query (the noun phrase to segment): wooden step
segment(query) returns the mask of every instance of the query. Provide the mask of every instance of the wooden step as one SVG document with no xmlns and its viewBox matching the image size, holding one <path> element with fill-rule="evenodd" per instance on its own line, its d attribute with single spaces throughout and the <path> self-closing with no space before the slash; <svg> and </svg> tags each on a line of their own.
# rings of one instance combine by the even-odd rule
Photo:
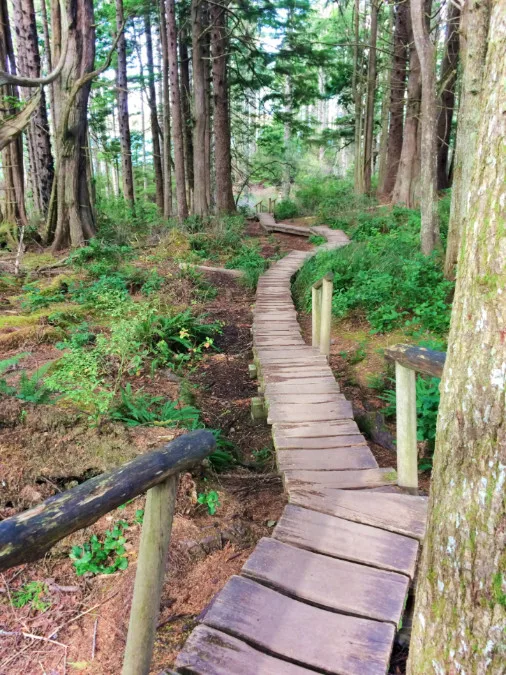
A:
<svg viewBox="0 0 506 675">
<path fill-rule="evenodd" d="M 285 471 L 284 476 L 284 480 L 285 486 L 288 492 L 299 489 L 303 489 L 310 492 L 314 490 L 318 492 L 322 486 L 337 489 L 353 489 L 357 490 L 385 486 L 395 484 L 396 480 L 396 473 L 394 469 L 382 469 L 327 471 Z"/>
<path fill-rule="evenodd" d="M 347 614 L 389 622 L 399 625 L 410 581 L 406 576 L 322 555 L 289 545 L 275 539 L 262 538 L 258 543 L 253 553 L 246 562 L 241 573 L 259 582 L 281 591 L 289 596 L 318 606 Z"/>
<path fill-rule="evenodd" d="M 231 578 L 213 602 L 204 619 L 205 624 L 239 638 L 247 639 L 249 643 L 272 654 L 330 674 L 369 675 L 384 675 L 388 665 L 395 630 L 392 624 L 358 618 L 326 611 L 284 596 L 249 579 L 235 576 Z"/>
<path fill-rule="evenodd" d="M 326 555 L 404 574 L 413 579 L 419 545 L 416 539 L 391 532 L 289 504 L 285 509 L 273 533 L 273 537 L 281 541 Z"/>
<path fill-rule="evenodd" d="M 268 423 L 273 424 L 277 422 L 319 421 L 323 422 L 335 419 L 353 418 L 351 405 L 347 400 L 330 403 L 323 404 L 299 403 L 278 403 L 274 402 L 269 408 L 268 417 Z"/>
<path fill-rule="evenodd" d="M 309 452 L 302 450 L 279 450 L 276 454 L 277 464 L 280 471 L 297 471 L 301 470 L 312 471 L 332 471 L 370 469 L 377 468 L 377 462 L 366 444 L 357 446 L 349 446 L 338 448 L 319 450 L 314 449 Z"/>
<path fill-rule="evenodd" d="M 321 486 L 317 492 L 308 491 L 303 488 L 294 489 L 290 490 L 290 503 L 364 524 L 373 526 L 419 539 L 423 539 L 425 532 L 427 513 L 427 498 L 407 495 L 368 493 L 364 491 L 348 491 Z"/>
</svg>

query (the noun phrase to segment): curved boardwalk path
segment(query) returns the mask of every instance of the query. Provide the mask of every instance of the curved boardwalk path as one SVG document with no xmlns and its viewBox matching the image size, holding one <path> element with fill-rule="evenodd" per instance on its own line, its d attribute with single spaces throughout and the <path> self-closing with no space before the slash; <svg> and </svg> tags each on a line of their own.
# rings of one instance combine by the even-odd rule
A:
<svg viewBox="0 0 506 675">
<path fill-rule="evenodd" d="M 278 464 L 290 500 L 270 539 L 262 538 L 239 575 L 231 578 L 206 611 L 202 624 L 193 631 L 175 665 L 179 671 L 220 675 L 296 675 L 311 672 L 359 675 L 386 674 L 394 639 L 413 577 L 426 518 L 426 499 L 402 494 L 391 484 L 396 479 L 393 470 L 380 469 L 352 417 L 351 406 L 340 392 L 326 359 L 304 343 L 290 293 L 290 279 L 311 253 L 293 251 L 266 271 L 258 285 L 253 328 L 254 350 L 274 438 Z M 323 227 L 311 229 L 327 238 L 326 249 L 345 245 L 348 241 L 344 233 Z M 272 217 L 261 214 L 262 221 Z"/>
</svg>

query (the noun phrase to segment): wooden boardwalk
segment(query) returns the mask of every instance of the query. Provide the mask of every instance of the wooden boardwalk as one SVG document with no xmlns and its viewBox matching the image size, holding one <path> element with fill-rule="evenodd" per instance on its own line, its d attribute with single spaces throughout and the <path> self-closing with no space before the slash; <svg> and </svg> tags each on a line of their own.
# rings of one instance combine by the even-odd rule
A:
<svg viewBox="0 0 506 675">
<path fill-rule="evenodd" d="M 413 577 L 426 519 L 426 498 L 402 495 L 395 486 L 394 469 L 380 469 L 352 417 L 351 406 L 341 393 L 326 359 L 303 341 L 291 296 L 290 279 L 311 253 L 294 251 L 275 264 L 259 279 L 253 326 L 254 351 L 275 444 L 278 467 L 282 475 L 289 501 L 270 539 L 261 539 L 239 575 L 232 577 L 207 610 L 201 624 L 193 631 L 175 665 L 178 671 L 216 675 L 295 675 L 312 672 L 348 675 L 384 675 L 388 669 L 393 642 Z M 348 242 L 344 233 L 321 227 L 311 229 L 328 238 L 323 248 L 340 247 Z"/>
</svg>

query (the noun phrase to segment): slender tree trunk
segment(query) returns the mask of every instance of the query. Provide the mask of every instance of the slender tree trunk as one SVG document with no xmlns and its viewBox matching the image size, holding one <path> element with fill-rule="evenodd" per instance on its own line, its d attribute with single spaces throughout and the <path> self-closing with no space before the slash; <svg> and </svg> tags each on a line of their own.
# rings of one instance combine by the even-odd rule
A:
<svg viewBox="0 0 506 675">
<path fill-rule="evenodd" d="M 470 0 L 464 4 L 461 23 L 461 51 L 463 71 L 462 79 L 456 144 L 454 160 L 454 181 L 452 190 L 450 216 L 445 265 L 445 274 L 449 279 L 454 277 L 462 232 L 466 229 L 466 217 L 471 177 L 476 154 L 477 130 L 483 114 L 476 102 L 481 96 L 483 72 L 487 50 L 487 38 L 490 14 L 491 0 Z"/>
<path fill-rule="evenodd" d="M 208 178 L 206 168 L 206 125 L 207 121 L 206 110 L 206 96 L 203 35 L 204 28 L 203 15 L 203 0 L 192 0 L 192 44 L 193 62 L 194 128 L 193 144 L 194 148 L 194 197 L 193 212 L 199 216 L 207 216 L 209 212 L 209 205 L 207 197 L 207 184 Z"/>
<path fill-rule="evenodd" d="M 213 125 L 212 121 L 213 115 L 213 110 L 211 98 L 211 81 L 212 77 L 211 72 L 210 35 L 210 31 L 206 30 L 203 41 L 203 56 L 205 91 L 205 98 L 206 110 L 205 119 L 206 123 L 205 132 L 205 155 L 206 197 L 209 211 L 213 211 L 213 206 L 214 196 L 212 190 L 212 131 Z M 209 7 L 206 2 L 203 14 L 204 24 L 207 28 L 210 24 L 209 15 Z"/>
<path fill-rule="evenodd" d="M 44 40 L 44 52 L 46 63 L 46 68 L 48 73 L 52 71 L 52 66 L 51 43 L 49 31 L 48 15 L 47 11 L 46 0 L 40 0 Z M 56 127 L 54 117 L 55 104 L 54 95 L 54 83 L 50 83 L 49 88 L 50 111 L 51 119 L 51 129 L 54 137 L 56 134 Z"/>
<path fill-rule="evenodd" d="M 437 169 L 437 181 L 439 190 L 450 188 L 449 165 L 448 161 L 453 115 L 455 104 L 455 89 L 457 78 L 457 71 L 459 52 L 459 29 L 461 9 L 458 3 L 449 3 L 446 29 L 445 50 L 442 62 L 439 88 L 441 105 L 438 116 L 437 128 L 438 144 Z"/>
<path fill-rule="evenodd" d="M 362 73 L 362 52 L 359 46 L 360 36 L 360 0 L 355 0 L 354 7 L 353 21 L 354 29 L 353 64 L 353 76 L 352 85 L 355 113 L 354 144 L 354 189 L 356 194 L 361 194 L 364 192 L 363 179 L 362 136 Z"/>
<path fill-rule="evenodd" d="M 186 28 L 180 36 L 179 48 L 180 60 L 181 100 L 181 104 L 183 124 L 183 139 L 185 163 L 187 176 L 188 198 L 188 203 L 193 204 L 194 179 L 193 168 L 193 122 L 191 110 L 191 105 L 192 95 L 190 83 L 189 66 L 190 59 L 189 58 L 187 41 L 188 39 Z"/>
<path fill-rule="evenodd" d="M 124 199 L 133 206 L 135 200 L 132 161 L 130 129 L 129 121 L 128 100 L 127 70 L 126 55 L 126 39 L 122 30 L 124 19 L 123 0 L 116 0 L 116 23 L 118 32 L 122 31 L 118 41 L 117 52 L 117 68 L 116 73 L 118 117 L 121 153 L 121 157 L 123 188 Z"/>
<path fill-rule="evenodd" d="M 28 131 L 30 158 L 31 176 L 34 194 L 34 199 L 39 215 L 46 217 L 50 199 L 54 174 L 53 158 L 51 151 L 49 128 L 46 105 L 45 93 L 43 88 L 41 95 L 39 107 L 31 119 Z M 18 60 L 18 74 L 33 78 L 41 77 L 41 62 L 40 58 L 33 0 L 14 0 L 13 6 L 17 40 Z M 30 89 L 24 89 L 24 98 L 28 99 L 32 93 Z"/>
<path fill-rule="evenodd" d="M 167 35 L 166 12 L 165 0 L 161 0 L 160 5 L 160 33 L 162 52 L 162 89 L 163 95 L 163 141 L 164 145 L 163 158 L 164 200 L 163 216 L 168 219 L 172 214 L 173 207 L 172 200 L 172 179 L 171 156 L 171 124 L 170 119 L 171 115 L 170 104 L 169 75 L 169 65 Z"/>
<path fill-rule="evenodd" d="M 385 198 L 391 197 L 395 185 L 400 162 L 403 143 L 404 121 L 404 101 L 406 90 L 406 79 L 409 37 L 408 28 L 410 24 L 408 1 L 402 0 L 395 5 L 394 49 L 390 80 L 390 102 L 387 159 L 387 167 L 384 181 L 380 186 L 380 194 Z"/>
<path fill-rule="evenodd" d="M 504 225 L 504 177 L 506 173 L 506 153 L 503 148 L 506 135 L 506 58 L 506 0 L 493 0 L 487 53 L 481 96 L 474 99 L 480 118 L 475 146 L 476 157 L 469 184 L 467 225 L 462 238 L 447 357 L 442 379 L 428 525 L 419 574 L 407 675 L 427 675 L 435 673 L 499 674 L 504 672 L 504 635 L 506 627 L 506 503 L 504 499 L 506 476 L 506 343 L 506 305 L 504 298 L 506 259 L 506 231 Z"/>
<path fill-rule="evenodd" d="M 231 141 L 229 107 L 229 97 L 227 77 L 227 52 L 228 42 L 226 32 L 226 8 L 212 4 L 211 9 L 211 16 L 212 32 L 211 37 L 214 110 L 215 164 L 216 196 L 216 206 L 218 213 L 236 212 L 232 186 L 231 151 Z"/>
<path fill-rule="evenodd" d="M 404 126 L 402 148 L 394 189 L 392 195 L 392 203 L 404 205 L 412 209 L 416 203 L 416 196 L 420 173 L 420 124 L 419 120 L 421 92 L 421 78 L 419 58 L 415 47 L 411 40 L 410 55 L 410 63 L 407 90 L 407 97 L 406 118 Z M 412 30 L 409 28 L 410 36 Z"/>
<path fill-rule="evenodd" d="M 371 183 L 373 168 L 373 151 L 374 129 L 374 112 L 375 94 L 377 74 L 377 53 L 376 49 L 377 43 L 378 19 L 378 5 L 376 0 L 372 0 L 371 5 L 371 18 L 368 67 L 366 109 L 365 123 L 364 156 L 364 179 L 363 177 L 364 190 L 367 194 L 371 194 Z"/>
<path fill-rule="evenodd" d="M 159 127 L 157 111 L 155 82 L 152 40 L 151 21 L 149 9 L 146 9 L 144 15 L 148 78 L 148 102 L 150 110 L 151 129 L 155 180 L 156 196 L 156 203 L 160 212 L 163 213 L 164 202 L 163 187 L 163 177 Z"/>
<path fill-rule="evenodd" d="M 181 111 L 181 100 L 178 73 L 178 58 L 176 23 L 175 10 L 175 0 L 167 0 L 167 17 L 168 45 L 173 118 L 174 146 L 174 155 L 178 216 L 181 221 L 188 216 L 188 211 L 186 195 L 185 176 L 184 149 L 183 142 L 183 127 Z"/>
<path fill-rule="evenodd" d="M 58 112 L 58 131 L 55 145 L 57 162 L 52 199 L 55 208 L 49 208 L 48 221 L 49 238 L 54 231 L 53 249 L 58 250 L 69 247 L 79 246 L 94 236 L 95 232 L 94 216 L 89 188 L 89 159 L 87 153 L 88 123 L 87 117 L 88 101 L 91 88 L 91 81 L 81 86 L 74 96 L 73 89 L 78 80 L 93 71 L 95 52 L 95 28 L 92 0 L 68 0 L 67 8 L 69 29 L 66 59 L 62 72 L 55 84 L 55 99 Z"/>
<path fill-rule="evenodd" d="M 427 17 L 430 13 L 431 0 L 411 0 L 411 16 L 414 40 L 420 62 L 422 83 L 421 120 L 421 175 L 420 196 L 421 218 L 421 251 L 426 255 L 430 254 L 440 244 L 437 184 L 437 106 L 435 60 L 435 48 L 430 38 Z"/>
<path fill-rule="evenodd" d="M 3 216 L 5 221 L 22 226 L 26 226 L 28 222 L 25 206 L 24 173 L 22 136 L 18 135 L 2 152 L 2 165 L 4 176 L 5 204 Z M 0 69 L 13 75 L 17 73 L 12 40 L 8 10 L 7 0 L 0 0 Z M 2 113 L 6 116 L 16 113 L 19 97 L 17 88 L 12 85 L 7 85 L 0 88 L 2 96 L 5 96 Z"/>
<path fill-rule="evenodd" d="M 291 190 L 290 144 L 291 140 L 291 136 L 290 119 L 292 111 L 291 100 L 291 89 L 290 78 L 287 74 L 285 78 L 284 91 L 285 101 L 284 112 L 285 116 L 284 125 L 284 158 L 285 162 L 282 171 L 282 194 L 284 199 L 289 199 Z"/>
</svg>

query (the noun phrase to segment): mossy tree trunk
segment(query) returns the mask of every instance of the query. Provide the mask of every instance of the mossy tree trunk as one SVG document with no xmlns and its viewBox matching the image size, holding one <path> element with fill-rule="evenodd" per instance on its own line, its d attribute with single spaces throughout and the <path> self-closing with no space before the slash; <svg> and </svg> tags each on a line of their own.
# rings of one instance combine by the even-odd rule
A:
<svg viewBox="0 0 506 675">
<path fill-rule="evenodd" d="M 506 248 L 505 210 L 506 140 L 506 58 L 506 0 L 494 0 L 492 4 L 488 50 L 481 95 L 475 102 L 481 114 L 476 145 L 476 156 L 468 198 L 469 211 L 463 232 L 447 357 L 442 379 L 428 529 L 419 574 L 408 675 L 421 675 L 437 673 L 498 674 L 504 670 L 504 633 L 506 626 L 506 580 L 505 576 L 506 511 L 504 497 L 506 477 Z"/>
</svg>

